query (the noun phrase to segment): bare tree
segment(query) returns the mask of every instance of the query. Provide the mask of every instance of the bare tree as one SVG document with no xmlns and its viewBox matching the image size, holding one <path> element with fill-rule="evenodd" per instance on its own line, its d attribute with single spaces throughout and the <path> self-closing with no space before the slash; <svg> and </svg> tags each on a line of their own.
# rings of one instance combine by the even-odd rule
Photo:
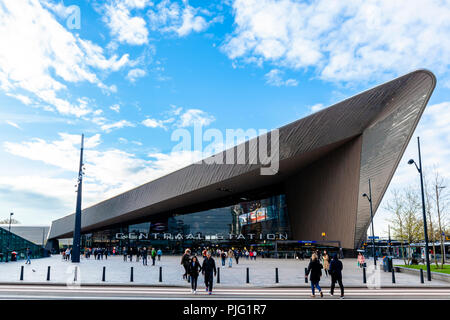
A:
<svg viewBox="0 0 450 320">
<path fill-rule="evenodd" d="M 426 207 L 426 211 L 428 222 L 427 220 L 428 228 L 428 236 L 432 243 L 434 260 L 436 267 L 438 267 L 438 263 L 437 259 L 436 248 L 435 241 L 436 243 L 436 233 L 434 228 L 433 227 L 434 223 L 433 222 L 433 218 L 432 213 L 434 208 L 433 197 L 433 191 L 431 187 L 432 187 L 428 182 L 428 176 L 424 174 L 423 178 L 424 182 L 425 195 Z"/>
<path fill-rule="evenodd" d="M 17 220 L 13 218 L 12 218 L 10 223 L 10 218 L 7 218 L 0 220 L 0 224 L 10 224 L 8 223 L 15 224 L 19 224 L 21 223 Z"/>
<path fill-rule="evenodd" d="M 405 264 L 410 264 L 412 257 L 412 253 L 411 244 L 419 241 L 423 236 L 422 222 L 419 218 L 420 205 L 418 200 L 419 198 L 417 192 L 411 188 L 406 188 L 400 191 L 398 190 L 393 190 L 393 196 L 391 200 L 387 202 L 386 210 L 390 211 L 393 215 L 391 219 L 388 219 L 392 226 L 393 234 L 396 239 L 400 240 L 402 253 Z M 403 254 L 404 250 L 403 245 L 404 241 L 408 244 L 407 253 L 407 257 Z"/>
<path fill-rule="evenodd" d="M 448 193 L 445 193 L 445 180 L 440 174 L 437 168 L 435 166 L 433 185 L 435 193 L 436 213 L 437 214 L 438 230 L 441 247 L 441 267 L 442 269 L 445 261 L 445 247 L 444 243 L 445 239 L 444 240 L 445 222 L 445 217 L 446 207 L 448 203 L 448 196 L 447 198 Z"/>
</svg>

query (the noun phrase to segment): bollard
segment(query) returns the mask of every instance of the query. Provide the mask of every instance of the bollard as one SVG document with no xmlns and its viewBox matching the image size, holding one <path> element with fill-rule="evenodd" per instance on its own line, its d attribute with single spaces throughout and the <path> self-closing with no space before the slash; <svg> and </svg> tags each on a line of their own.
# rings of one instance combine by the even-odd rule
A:
<svg viewBox="0 0 450 320">
<path fill-rule="evenodd" d="M 24 274 L 24 266 L 21 266 L 20 280 L 23 280 Z"/>
<path fill-rule="evenodd" d="M 305 268 L 305 283 L 308 283 L 307 272 L 307 268 Z"/>
<path fill-rule="evenodd" d="M 366 277 L 366 269 L 367 268 L 363 267 L 363 283 L 366 283 L 367 282 Z"/>
<path fill-rule="evenodd" d="M 395 272 L 393 267 L 392 269 L 392 283 L 396 283 L 395 278 Z"/>
<path fill-rule="evenodd" d="M 220 283 L 220 268 L 217 268 L 217 283 Z"/>
<path fill-rule="evenodd" d="M 162 268 L 160 265 L 159 272 L 159 282 L 162 282 Z"/>
<path fill-rule="evenodd" d="M 47 281 L 50 281 L 50 271 L 51 267 L 49 266 L 48 265 L 47 277 Z"/>
<path fill-rule="evenodd" d="M 424 283 L 423 269 L 420 269 L 420 282 L 423 283 Z"/>
<path fill-rule="evenodd" d="M 134 278 L 133 280 L 133 267 L 131 267 L 130 280 L 130 282 L 133 282 Z"/>
<path fill-rule="evenodd" d="M 275 282 L 278 283 L 279 283 L 279 281 L 278 268 L 275 268 Z"/>
<path fill-rule="evenodd" d="M 249 269 L 247 266 L 246 271 L 246 283 L 249 283 Z"/>
<path fill-rule="evenodd" d="M 77 282 L 77 270 L 78 270 L 77 266 L 75 266 L 74 275 L 74 282 Z"/>
<path fill-rule="evenodd" d="M 103 282 L 105 282 L 105 272 L 106 268 L 107 267 L 103 266 L 102 281 Z"/>
</svg>

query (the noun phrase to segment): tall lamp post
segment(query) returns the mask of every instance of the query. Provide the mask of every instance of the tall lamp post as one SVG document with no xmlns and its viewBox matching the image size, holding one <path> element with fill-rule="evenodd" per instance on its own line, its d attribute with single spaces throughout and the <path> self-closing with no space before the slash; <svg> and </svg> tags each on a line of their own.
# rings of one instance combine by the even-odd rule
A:
<svg viewBox="0 0 450 320">
<path fill-rule="evenodd" d="M 371 191 L 371 187 L 370 178 L 369 180 L 369 194 L 368 196 L 365 192 L 362 196 L 367 198 L 369 202 L 370 206 L 371 221 L 372 229 L 372 247 L 374 262 L 374 264 L 375 270 L 377 265 L 376 263 L 375 244 L 374 228 L 373 219 L 372 197 Z"/>
<path fill-rule="evenodd" d="M 421 161 L 420 140 L 417 136 L 418 145 L 419 167 L 412 158 L 408 162 L 409 165 L 414 164 L 420 175 L 421 189 L 422 205 L 423 219 L 424 227 L 425 253 L 427 268 L 427 280 L 431 282 L 431 273 L 430 266 L 429 253 L 428 240 L 427 225 L 425 207 L 424 187 L 423 182 L 423 170 Z"/>
<path fill-rule="evenodd" d="M 80 159 L 78 179 L 77 200 L 76 204 L 75 223 L 73 237 L 73 245 L 71 257 L 71 261 L 74 263 L 80 263 L 80 251 L 81 229 L 81 211 L 82 189 L 83 167 L 83 156 L 84 138 L 84 134 L 82 134 L 81 145 Z"/>
<path fill-rule="evenodd" d="M 10 246 L 11 238 L 11 228 L 12 216 L 15 214 L 11 212 L 10 214 L 9 227 L 8 232 L 9 230 L 8 239 L 8 243 L 6 253 L 6 258 L 5 262 L 8 262 L 8 258 Z"/>
</svg>

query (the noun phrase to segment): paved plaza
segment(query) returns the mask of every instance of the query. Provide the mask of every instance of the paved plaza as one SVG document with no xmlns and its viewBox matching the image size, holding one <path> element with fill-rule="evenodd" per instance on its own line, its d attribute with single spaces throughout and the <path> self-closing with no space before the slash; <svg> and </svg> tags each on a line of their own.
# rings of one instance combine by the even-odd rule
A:
<svg viewBox="0 0 450 320">
<path fill-rule="evenodd" d="M 141 260 L 137 263 L 135 256 L 132 262 L 124 262 L 122 256 L 112 256 L 105 260 L 84 259 L 78 264 L 74 264 L 69 261 L 64 261 L 61 256 L 56 255 L 49 258 L 33 259 L 31 265 L 27 265 L 24 260 L 0 264 L 0 283 L 21 283 L 72 284 L 129 285 L 165 286 L 178 286 L 187 287 L 191 285 L 181 278 L 184 270 L 180 264 L 181 256 L 163 256 L 161 261 L 156 261 L 156 266 L 151 266 L 152 260 L 148 259 L 148 266 L 143 266 Z M 307 287 L 310 283 L 305 283 L 304 270 L 309 260 L 285 259 L 271 259 L 259 257 L 256 261 L 241 258 L 237 265 L 234 259 L 232 268 L 228 268 L 228 263 L 222 268 L 221 259 L 215 258 L 216 266 L 220 266 L 220 284 L 215 280 L 214 287 Z M 367 271 L 367 283 L 363 284 L 363 271 L 357 267 L 356 259 L 343 259 L 344 268 L 343 273 L 344 286 L 349 287 L 410 287 L 421 286 L 450 287 L 450 282 L 435 280 L 421 284 L 419 276 L 402 273 L 395 273 L 395 284 L 392 283 L 392 273 L 381 271 L 371 272 L 372 268 L 369 264 Z M 331 280 L 323 274 L 320 286 L 329 287 Z M 51 266 L 50 281 L 46 281 L 48 266 Z M 278 268 L 279 282 L 275 283 L 275 268 Z M 201 275 L 198 281 L 200 287 L 204 288 L 204 281 Z M 74 283 L 75 266 L 78 266 L 77 275 L 77 282 Z M 105 282 L 102 282 L 103 267 L 106 267 Z M 162 267 L 162 282 L 159 282 L 159 267 Z M 24 266 L 23 281 L 20 280 L 21 266 Z M 249 267 L 249 283 L 246 283 L 246 271 Z M 131 267 L 133 267 L 133 282 L 130 282 Z"/>
</svg>

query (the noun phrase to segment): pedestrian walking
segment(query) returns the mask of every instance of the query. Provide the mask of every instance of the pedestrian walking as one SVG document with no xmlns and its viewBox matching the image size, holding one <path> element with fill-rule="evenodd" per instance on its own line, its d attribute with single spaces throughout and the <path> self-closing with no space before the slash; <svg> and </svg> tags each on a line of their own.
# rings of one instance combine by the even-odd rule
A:
<svg viewBox="0 0 450 320">
<path fill-rule="evenodd" d="M 31 264 L 31 260 L 32 250 L 31 252 L 30 248 L 26 248 L 26 253 L 27 259 L 25 264 Z"/>
<path fill-rule="evenodd" d="M 232 260 L 234 256 L 234 253 L 232 249 L 230 249 L 227 254 L 229 263 L 229 268 L 233 267 L 232 266 Z"/>
<path fill-rule="evenodd" d="M 238 248 L 235 252 L 235 253 L 234 257 L 235 255 L 236 264 L 240 263 L 239 262 L 240 255 L 241 253 L 239 249 Z"/>
<path fill-rule="evenodd" d="M 223 252 L 222 250 L 221 255 L 222 266 L 225 266 L 226 256 L 226 254 L 224 250 Z"/>
<path fill-rule="evenodd" d="M 191 283 L 192 293 L 195 294 L 197 289 L 197 284 L 198 276 L 202 268 L 196 256 L 193 256 L 189 264 L 188 270 L 188 274 L 190 278 Z"/>
<path fill-rule="evenodd" d="M 256 262 L 257 252 L 255 249 L 253 252 L 253 258 Z"/>
<path fill-rule="evenodd" d="M 151 255 L 152 260 L 152 264 L 153 266 L 155 265 L 156 255 L 157 255 L 156 250 L 155 248 L 152 248 Z"/>
<path fill-rule="evenodd" d="M 181 261 L 181 265 L 183 265 L 185 272 L 183 275 L 183 279 L 187 279 L 188 270 L 190 261 L 190 250 L 188 249 L 186 249 L 185 252 L 182 257 Z"/>
<path fill-rule="evenodd" d="M 142 260 L 144 266 L 147 266 L 147 258 L 148 254 L 147 249 L 148 248 L 144 247 L 141 252 Z"/>
<path fill-rule="evenodd" d="M 132 262 L 133 252 L 133 248 L 130 247 L 128 251 L 129 255 L 129 259 L 131 263 Z"/>
<path fill-rule="evenodd" d="M 160 249 L 158 249 L 157 252 L 158 261 L 162 260 L 161 259 L 162 254 L 162 250 Z"/>
<path fill-rule="evenodd" d="M 359 268 L 363 268 L 365 264 L 365 259 L 364 254 L 363 256 L 361 252 L 359 252 L 358 257 L 358 266 Z"/>
<path fill-rule="evenodd" d="M 202 274 L 204 275 L 206 287 L 206 291 L 207 291 L 210 296 L 212 293 L 213 286 L 214 276 L 216 276 L 217 272 L 215 263 L 214 258 L 211 257 L 211 253 L 209 251 L 206 258 L 203 262 L 202 269 Z"/>
<path fill-rule="evenodd" d="M 342 272 L 343 266 L 342 262 L 338 259 L 338 255 L 334 254 L 330 264 L 329 271 L 329 272 L 331 276 L 331 282 L 330 295 L 333 296 L 336 282 L 338 282 L 340 288 L 341 294 L 340 298 L 343 299 L 344 297 L 344 287 L 342 281 Z"/>
<path fill-rule="evenodd" d="M 323 293 L 321 288 L 319 284 L 321 275 L 322 275 L 321 269 L 323 268 L 322 264 L 320 263 L 316 254 L 313 254 L 310 263 L 309 263 L 305 277 L 306 279 L 310 274 L 310 278 L 311 288 L 312 292 L 311 297 L 315 297 L 315 288 L 319 289 L 320 296 L 323 297 Z"/>
<path fill-rule="evenodd" d="M 323 268 L 325 272 L 326 276 L 327 277 L 328 277 L 328 273 L 330 261 L 330 257 L 325 249 L 323 256 L 322 255 L 323 263 Z"/>
<path fill-rule="evenodd" d="M 122 250 L 123 257 L 123 261 L 126 262 L 127 260 L 127 248 L 125 247 L 123 247 L 123 252 Z"/>
</svg>

